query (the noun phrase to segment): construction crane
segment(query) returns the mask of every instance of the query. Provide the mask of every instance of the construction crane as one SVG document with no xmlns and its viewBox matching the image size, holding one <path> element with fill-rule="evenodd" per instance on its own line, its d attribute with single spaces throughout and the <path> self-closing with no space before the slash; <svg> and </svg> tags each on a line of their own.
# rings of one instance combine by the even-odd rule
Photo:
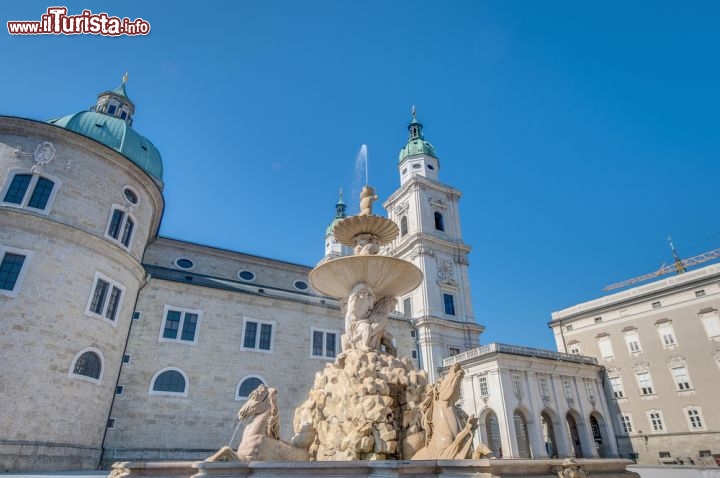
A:
<svg viewBox="0 0 720 478">
<path fill-rule="evenodd" d="M 674 261 L 673 264 L 666 266 L 663 264 L 660 269 L 654 272 L 630 279 L 604 287 L 602 291 L 608 291 L 617 289 L 637 283 L 642 282 L 661 276 L 675 272 L 679 274 L 686 272 L 687 268 L 710 261 L 715 259 L 720 258 L 720 249 L 716 249 L 687 259 L 681 260 L 675 249 L 671 238 L 668 238 Z"/>
</svg>

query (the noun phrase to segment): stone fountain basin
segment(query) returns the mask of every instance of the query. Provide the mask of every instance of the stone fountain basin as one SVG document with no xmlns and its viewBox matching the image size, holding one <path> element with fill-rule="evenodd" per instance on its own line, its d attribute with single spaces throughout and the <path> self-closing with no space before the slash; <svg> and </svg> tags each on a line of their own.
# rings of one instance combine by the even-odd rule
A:
<svg viewBox="0 0 720 478">
<path fill-rule="evenodd" d="M 373 216 L 350 216 L 337 223 L 334 227 L 333 234 L 338 242 L 351 247 L 355 245 L 354 239 L 357 235 L 364 234 L 369 234 L 373 235 L 381 246 L 390 242 L 398 235 L 399 230 L 396 224 L 391 220 L 384 217 L 371 215 Z"/>
<path fill-rule="evenodd" d="M 379 255 L 366 255 L 364 256 L 350 256 L 333 259 L 319 265 L 310 273 L 309 278 L 312 287 L 319 292 L 330 297 L 345 299 L 349 296 L 354 286 L 361 282 L 366 283 L 373 291 L 376 298 L 401 296 L 415 289 L 422 281 L 423 275 L 420 269 L 413 264 L 404 260 L 392 257 Z"/>
</svg>

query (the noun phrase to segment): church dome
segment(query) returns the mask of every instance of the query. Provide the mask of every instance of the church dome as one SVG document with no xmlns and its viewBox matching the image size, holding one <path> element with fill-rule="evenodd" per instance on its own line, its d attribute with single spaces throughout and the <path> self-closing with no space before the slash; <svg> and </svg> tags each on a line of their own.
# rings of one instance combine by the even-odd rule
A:
<svg viewBox="0 0 720 478">
<path fill-rule="evenodd" d="M 422 131 L 422 125 L 415 117 L 415 113 L 413 110 L 413 118 L 411 122 L 408 126 L 409 134 L 408 142 L 401 150 L 399 156 L 399 162 L 410 156 L 423 154 L 437 158 L 437 154 L 432 144 L 425 140 Z"/>
<path fill-rule="evenodd" d="M 138 133 L 131 127 L 134 111 L 134 103 L 127 97 L 125 86 L 128 76 L 124 76 L 122 85 L 114 90 L 98 94 L 98 104 L 89 111 L 84 111 L 49 120 L 48 123 L 64 128 L 94 140 L 118 152 L 142 169 L 157 181 L 162 182 L 163 168 L 161 156 L 157 148 L 146 138 Z"/>
<path fill-rule="evenodd" d="M 335 207 L 336 209 L 336 216 L 328 226 L 326 230 L 325 238 L 327 238 L 334 235 L 334 227 L 337 223 L 341 221 L 347 217 L 346 212 L 346 206 L 343 200 L 342 193 L 342 189 L 340 192 L 339 199 Z"/>
</svg>

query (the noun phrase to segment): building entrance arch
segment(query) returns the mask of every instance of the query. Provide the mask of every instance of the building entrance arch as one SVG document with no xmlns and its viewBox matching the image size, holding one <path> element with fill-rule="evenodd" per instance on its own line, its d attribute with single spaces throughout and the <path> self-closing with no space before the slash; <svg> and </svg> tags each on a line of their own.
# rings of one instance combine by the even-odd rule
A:
<svg viewBox="0 0 720 478">
<path fill-rule="evenodd" d="M 576 458 L 582 458 L 584 456 L 577 422 L 572 412 L 568 412 L 566 416 L 566 422 L 568 429 L 573 451 Z"/>
<path fill-rule="evenodd" d="M 515 436 L 518 453 L 518 458 L 532 458 L 528 432 L 527 421 L 523 413 L 517 408 L 513 414 L 513 419 L 515 431 Z"/>
<path fill-rule="evenodd" d="M 553 458 L 557 458 L 558 456 L 557 440 L 552 418 L 546 409 L 541 414 L 541 425 L 545 447 L 548 457 Z"/>
</svg>

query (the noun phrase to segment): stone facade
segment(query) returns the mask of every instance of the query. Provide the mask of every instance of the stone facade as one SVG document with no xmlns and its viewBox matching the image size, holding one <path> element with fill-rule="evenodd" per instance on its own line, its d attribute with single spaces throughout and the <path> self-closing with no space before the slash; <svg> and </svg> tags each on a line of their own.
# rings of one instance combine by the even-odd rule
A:
<svg viewBox="0 0 720 478">
<path fill-rule="evenodd" d="M 122 394 L 116 396 L 112 416 L 115 420 L 114 427 L 107 432 L 106 460 L 203 458 L 229 442 L 238 421 L 232 419 L 244 400 L 237 393 L 242 380 L 253 377 L 279 389 L 278 402 L 281 413 L 281 437 L 292 437 L 293 411 L 306 399 L 316 373 L 335 357 L 319 357 L 312 354 L 313 331 L 335 333 L 337 354 L 344 323 L 340 302 L 309 291 L 299 291 L 292 285 L 299 280 L 306 282 L 311 268 L 159 237 L 147 250 L 146 267 L 152 277 L 140 293 L 135 310 L 139 315 L 129 335 L 126 360 L 118 384 L 123 387 Z M 162 340 L 164 318 L 168 309 L 201 311 L 194 342 Z M 151 380 L 160 371 L 168 368 L 179 369 L 187 376 L 187 391 L 181 395 L 152 393 Z M 270 324 L 272 328 L 270 350 L 245 348 L 243 339 L 247 321 Z M 415 344 L 410 332 L 410 323 L 398 314 L 390 319 L 389 329 L 396 339 L 399 355 L 409 357 Z M 190 270 L 182 270 L 175 264 L 178 259 L 190 259 L 195 266 Z M 240 281 L 237 274 L 242 271 L 252 271 L 256 278 L 249 282 Z"/>
<path fill-rule="evenodd" d="M 149 239 L 155 235 L 163 207 L 160 185 L 120 155 L 87 139 L 50 125 L 16 118 L 0 118 L 0 252 L 6 268 L 9 255 L 24 257 L 20 275 L 12 291 L 6 282 L 0 292 L 0 341 L 4 366 L 0 368 L 0 401 L 6 405 L 0 416 L 0 469 L 93 468 L 98 462 L 117 375 L 137 292 L 146 274 L 139 261 Z M 127 246 L 105 235 L 114 205 L 133 218 L 135 226 Z M 101 364 L 97 379 L 73 373 L 85 352 L 91 353 Z M 99 278 L 112 286 L 95 314 L 91 302 Z M 53 184 L 44 206 L 33 203 L 40 179 Z M 123 191 L 128 186 L 136 193 L 139 208 L 127 204 Z M 35 153 L 44 145 L 55 154 L 43 157 Z M 24 174 L 30 182 L 24 195 L 19 180 Z M 114 307 L 108 305 L 114 289 Z"/>
<path fill-rule="evenodd" d="M 713 456 L 720 458 L 720 416 L 716 413 L 720 384 L 720 306 L 720 265 L 712 265 L 629 289 L 553 313 L 551 323 L 558 350 L 593 356 L 605 367 L 608 398 L 618 434 L 617 438 L 624 456 L 637 457 L 640 464 L 668 463 L 701 464 L 713 463 Z"/>
<path fill-rule="evenodd" d="M 618 456 L 613 425 L 603 391 L 602 369 L 593 358 L 519 346 L 491 343 L 446 359 L 444 365 L 460 364 L 466 372 L 463 386 L 462 407 L 465 412 L 478 418 L 475 440 L 486 444 L 500 458 L 606 458 Z"/>
<path fill-rule="evenodd" d="M 401 175 L 401 187 L 388 198 L 383 205 L 388 212 L 388 217 L 399 225 L 400 234 L 386 249 L 386 253 L 413 262 L 424 274 L 424 285 L 398 299 L 404 314 L 413 320 L 417 329 L 423 367 L 428 371 L 430 381 L 434 382 L 438 377 L 437 371 L 442 365 L 443 358 L 477 347 L 484 327 L 477 324 L 473 313 L 468 274 L 470 246 L 463 242 L 460 223 L 459 208 L 460 191 L 437 181 L 439 165 L 438 158 L 422 153 L 405 157 L 399 164 Z"/>
</svg>

